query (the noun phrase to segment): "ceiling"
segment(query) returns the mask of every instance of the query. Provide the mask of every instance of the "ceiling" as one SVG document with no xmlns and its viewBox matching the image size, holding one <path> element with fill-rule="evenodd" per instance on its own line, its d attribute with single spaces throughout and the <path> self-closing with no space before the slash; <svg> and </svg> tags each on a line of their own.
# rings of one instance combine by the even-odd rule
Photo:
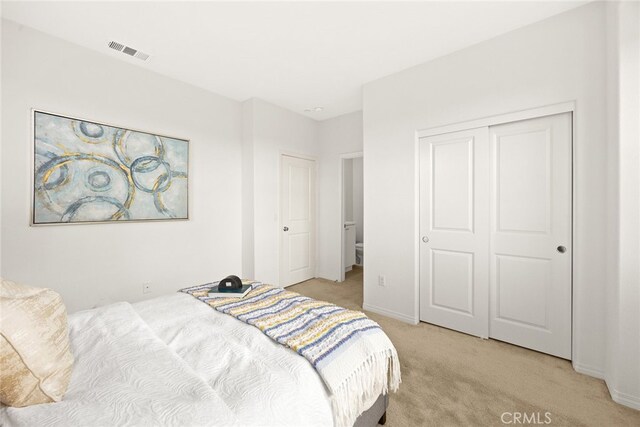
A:
<svg viewBox="0 0 640 427">
<path fill-rule="evenodd" d="M 579 6 L 586 1 L 570 2 L 361 2 L 103 2 L 18 2 L 2 1 L 3 17 L 130 63 L 240 101 L 256 97 L 320 120 L 359 110 L 361 106 L 363 84 Z M 146 62 L 129 57 L 106 46 L 111 39 L 152 55 Z M 324 107 L 321 112 L 303 112 L 317 106 Z"/>
</svg>

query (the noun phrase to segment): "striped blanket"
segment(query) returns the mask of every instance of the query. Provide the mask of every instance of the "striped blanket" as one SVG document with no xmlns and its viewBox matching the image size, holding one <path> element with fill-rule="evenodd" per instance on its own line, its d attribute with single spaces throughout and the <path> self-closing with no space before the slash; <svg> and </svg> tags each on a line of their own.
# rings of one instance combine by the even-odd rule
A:
<svg viewBox="0 0 640 427">
<path fill-rule="evenodd" d="M 397 390 L 401 379 L 398 355 L 392 343 L 377 323 L 371 320 L 363 313 L 346 309 L 326 302 L 318 301 L 284 289 L 254 282 L 253 289 L 243 298 L 209 298 L 207 294 L 209 289 L 218 283 L 213 283 L 180 290 L 199 299 L 218 311 L 232 316 L 259 329 L 273 340 L 297 352 L 311 363 L 325 383 L 331 399 L 335 426 L 352 426 L 358 416 L 372 405 L 380 394 Z"/>
</svg>

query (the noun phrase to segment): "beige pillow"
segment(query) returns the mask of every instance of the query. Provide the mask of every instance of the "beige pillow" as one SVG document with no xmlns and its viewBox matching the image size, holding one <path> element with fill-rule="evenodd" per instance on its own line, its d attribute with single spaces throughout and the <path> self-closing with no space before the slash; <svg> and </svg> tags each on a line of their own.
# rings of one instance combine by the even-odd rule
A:
<svg viewBox="0 0 640 427">
<path fill-rule="evenodd" d="M 59 294 L 49 289 L 28 287 L 0 279 L 0 402 L 8 406 L 21 407 L 44 403 L 56 402 L 62 399 L 70 381 L 73 359 L 69 345 L 66 309 Z"/>
</svg>

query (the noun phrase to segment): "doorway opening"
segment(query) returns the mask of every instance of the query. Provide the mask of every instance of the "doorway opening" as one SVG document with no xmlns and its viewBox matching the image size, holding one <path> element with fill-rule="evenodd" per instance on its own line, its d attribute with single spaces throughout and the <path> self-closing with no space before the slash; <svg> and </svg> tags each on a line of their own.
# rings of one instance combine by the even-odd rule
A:
<svg viewBox="0 0 640 427">
<path fill-rule="evenodd" d="M 340 224 L 341 242 L 341 258 L 340 281 L 344 281 L 348 274 L 350 276 L 362 274 L 364 266 L 364 224 L 363 193 L 363 153 L 352 153 L 341 156 L 341 220 Z"/>
</svg>

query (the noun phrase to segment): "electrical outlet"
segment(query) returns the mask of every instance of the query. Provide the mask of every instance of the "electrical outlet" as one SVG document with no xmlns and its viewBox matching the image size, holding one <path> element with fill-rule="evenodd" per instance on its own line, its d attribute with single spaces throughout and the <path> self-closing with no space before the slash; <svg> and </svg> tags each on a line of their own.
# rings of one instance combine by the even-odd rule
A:
<svg viewBox="0 0 640 427">
<path fill-rule="evenodd" d="M 386 284 L 386 279 L 384 275 L 379 275 L 378 278 L 378 285 L 384 287 Z"/>
<path fill-rule="evenodd" d="M 143 283 L 142 287 L 142 291 L 144 295 L 145 294 L 151 293 L 151 283 L 149 282 L 145 283 Z"/>
</svg>

